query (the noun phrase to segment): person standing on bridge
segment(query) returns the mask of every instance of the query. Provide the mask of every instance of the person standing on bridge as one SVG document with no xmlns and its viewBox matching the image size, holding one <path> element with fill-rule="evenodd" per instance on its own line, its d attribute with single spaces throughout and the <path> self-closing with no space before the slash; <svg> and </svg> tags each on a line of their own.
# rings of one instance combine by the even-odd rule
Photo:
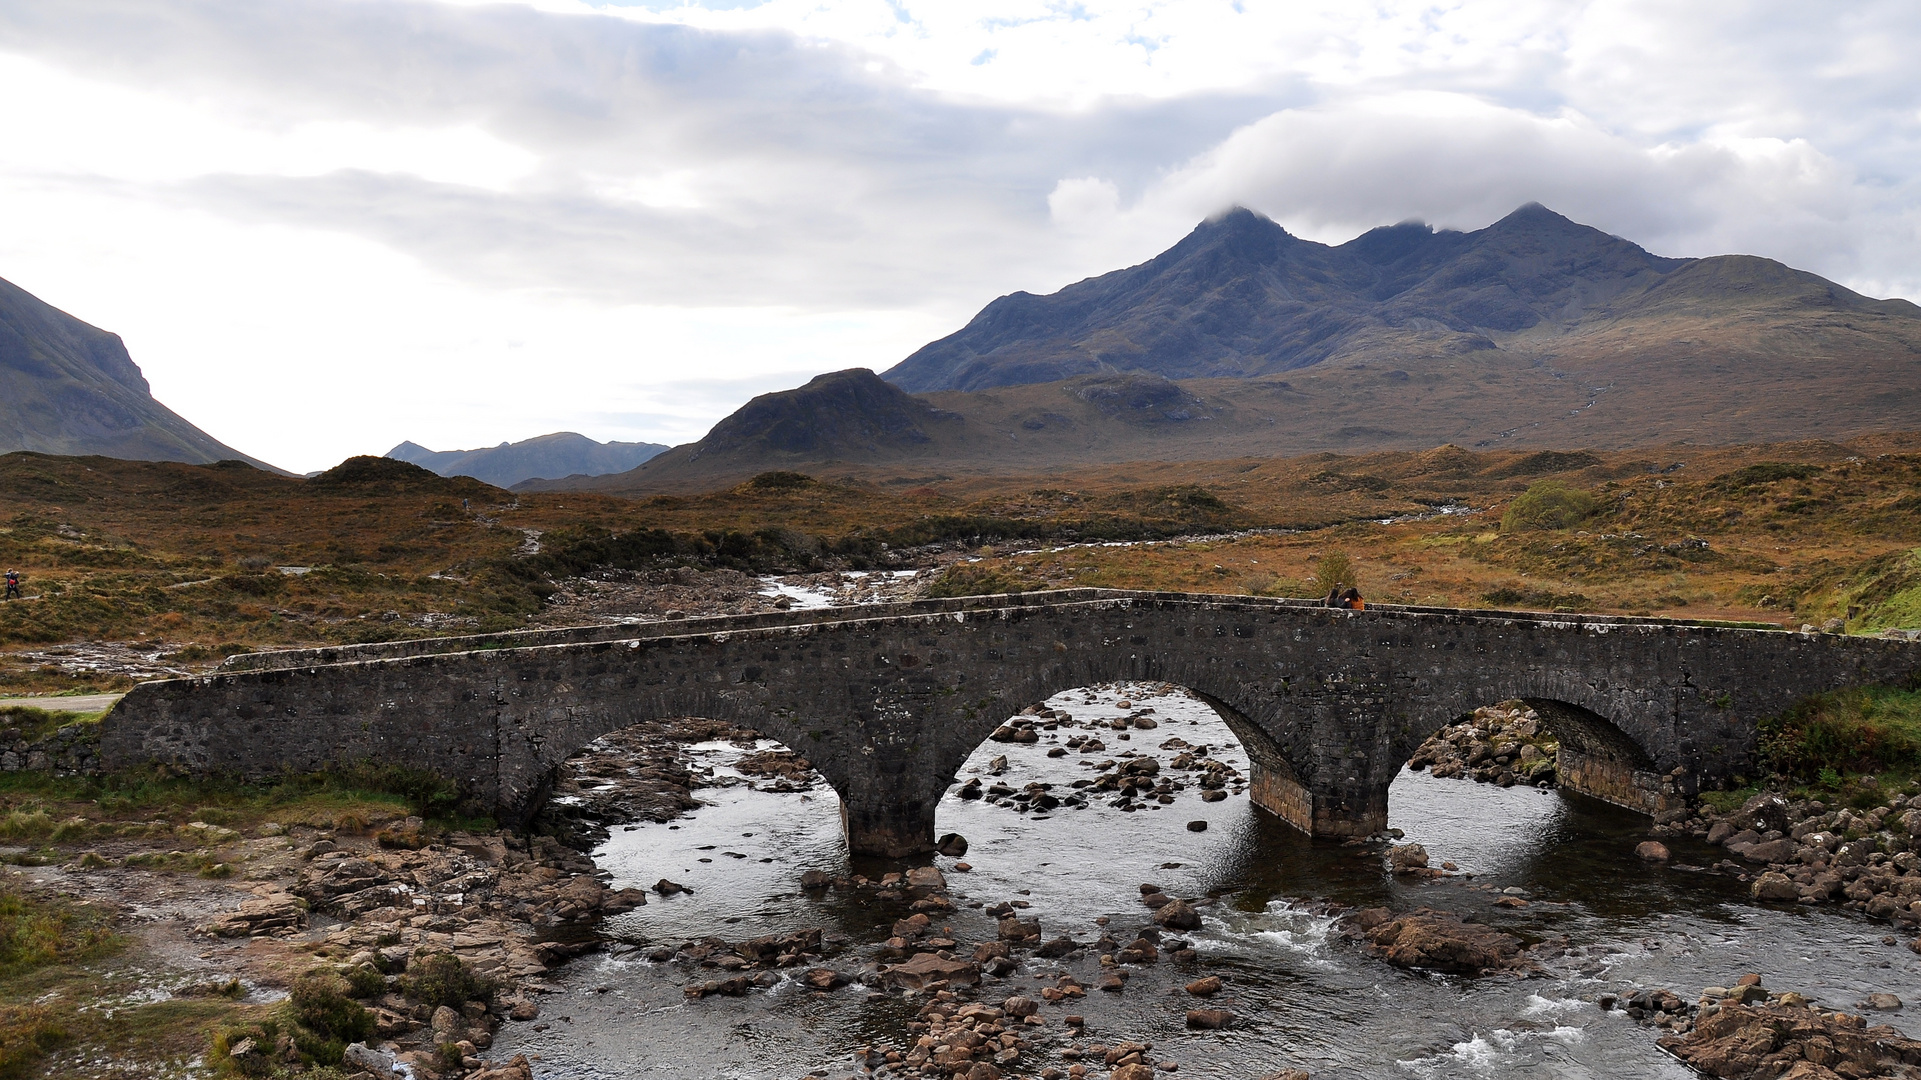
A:
<svg viewBox="0 0 1921 1080">
<path fill-rule="evenodd" d="M 1365 610 L 1364 600 L 1357 588 L 1349 586 L 1340 596 L 1340 602 L 1338 606 L 1352 610 Z"/>
<path fill-rule="evenodd" d="M 1340 582 L 1335 582 L 1324 601 L 1324 606 L 1332 608 L 1346 607 L 1344 594 L 1345 584 Z"/>
</svg>

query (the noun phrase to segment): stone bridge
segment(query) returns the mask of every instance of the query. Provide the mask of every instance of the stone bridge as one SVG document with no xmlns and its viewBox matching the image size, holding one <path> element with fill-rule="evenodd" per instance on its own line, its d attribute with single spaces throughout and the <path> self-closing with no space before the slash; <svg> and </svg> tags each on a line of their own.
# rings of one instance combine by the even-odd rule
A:
<svg viewBox="0 0 1921 1080">
<path fill-rule="evenodd" d="M 936 807 L 968 755 L 1014 712 L 1066 689 L 1119 680 L 1162 680 L 1188 688 L 1216 708 L 1251 756 L 1253 801 L 1311 835 L 1362 836 L 1385 827 L 1388 785 L 1424 738 L 1480 705 L 1521 698 L 1539 710 L 1561 742 L 1560 776 L 1567 787 L 1648 813 L 1749 770 L 1758 722 L 1812 693 L 1858 684 L 1903 682 L 1921 673 L 1921 644 L 1900 641 L 1742 629 L 1659 620 L 1387 606 L 1354 613 L 1296 600 L 1075 589 L 1057 592 L 540 631 L 240 656 L 209 676 L 140 684 L 103 720 L 102 756 L 110 767 L 165 761 L 205 774 L 271 775 L 371 760 L 429 769 L 454 780 L 507 821 L 523 821 L 543 802 L 556 766 L 596 737 L 647 719 L 681 716 L 723 718 L 780 740 L 807 757 L 839 794 L 852 851 L 897 857 L 932 849 Z"/>
</svg>

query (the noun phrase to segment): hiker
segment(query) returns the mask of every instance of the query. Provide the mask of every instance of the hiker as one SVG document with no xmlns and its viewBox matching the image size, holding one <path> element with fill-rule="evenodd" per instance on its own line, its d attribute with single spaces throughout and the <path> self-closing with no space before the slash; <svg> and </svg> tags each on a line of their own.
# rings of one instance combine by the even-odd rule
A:
<svg viewBox="0 0 1921 1080">
<path fill-rule="evenodd" d="M 1339 608 L 1345 606 L 1343 591 L 1346 586 L 1342 583 L 1337 582 L 1333 586 L 1324 601 L 1324 606 L 1332 608 Z"/>
<path fill-rule="evenodd" d="M 1347 587 L 1340 597 L 1340 601 L 1338 606 L 1353 610 L 1365 610 L 1365 603 L 1357 588 Z"/>
<path fill-rule="evenodd" d="M 6 572 L 5 581 L 5 599 L 10 600 L 17 597 L 24 598 L 20 585 L 21 577 L 18 571 L 10 569 Z"/>
</svg>

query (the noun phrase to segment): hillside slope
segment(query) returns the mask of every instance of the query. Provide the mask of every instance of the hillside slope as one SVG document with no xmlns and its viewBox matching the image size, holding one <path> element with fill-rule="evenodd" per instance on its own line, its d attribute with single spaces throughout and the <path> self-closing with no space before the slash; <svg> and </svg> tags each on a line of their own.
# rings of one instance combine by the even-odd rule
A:
<svg viewBox="0 0 1921 1080">
<path fill-rule="evenodd" d="M 0 395 L 0 453 L 22 450 L 65 455 L 93 454 L 124 459 L 208 463 L 224 460 L 243 460 L 256 465 L 264 464 L 219 442 L 152 398 L 149 385 L 118 336 L 90 325 L 47 304 L 9 282 L 0 279 L 0 376 L 6 391 Z"/>
</svg>

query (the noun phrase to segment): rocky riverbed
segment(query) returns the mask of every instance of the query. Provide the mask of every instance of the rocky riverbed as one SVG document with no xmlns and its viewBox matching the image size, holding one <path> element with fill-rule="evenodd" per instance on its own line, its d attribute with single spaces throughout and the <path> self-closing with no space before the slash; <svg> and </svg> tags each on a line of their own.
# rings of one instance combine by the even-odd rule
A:
<svg viewBox="0 0 1921 1080">
<path fill-rule="evenodd" d="M 211 824 L 95 843 L 64 864 L 26 870 L 42 885 L 118 905 L 180 994 L 236 979 L 249 1000 L 271 1001 L 316 968 L 369 1010 L 373 1026 L 351 1051 L 346 1069 L 370 1078 L 777 1077 L 1251 1077 L 1688 1075 L 1682 1060 L 1720 1076 L 1903 1075 L 1904 1015 L 1870 1003 L 1921 997 L 1906 908 L 1889 909 L 1913 880 L 1904 800 L 1864 809 L 1757 800 L 1726 815 L 1697 810 L 1650 827 L 1647 819 L 1522 783 L 1463 784 L 1475 746 L 1551 744 L 1524 712 L 1503 706 L 1446 738 L 1465 768 L 1404 774 L 1390 793 L 1390 823 L 1402 839 L 1314 845 L 1248 806 L 1246 756 L 1207 706 L 1164 684 L 1136 684 L 1071 691 L 1013 716 L 964 766 L 939 815 L 944 853 L 916 865 L 849 859 L 839 836 L 838 803 L 799 754 L 736 728 L 688 721 L 632 728 L 583 751 L 560 777 L 545 824 L 592 855 L 545 836 L 443 833 L 403 818 L 227 830 Z M 240 1072 L 270 1072 L 289 1050 L 266 1028 L 219 1044 Z M 1757 888 L 1807 872 L 1841 880 L 1840 893 L 1756 899 Z M 1798 993 L 1716 986 L 1731 968 Z M 184 850 L 232 877 L 198 877 L 170 864 Z M 1519 749 L 1472 764 L 1515 772 Z"/>
<path fill-rule="evenodd" d="M 1460 722 L 1445 727 L 1423 743 L 1407 763 L 1410 770 L 1430 769 L 1436 778 L 1469 777 L 1479 782 L 1511 786 L 1518 783 L 1537 786 L 1555 783 L 1558 742 L 1533 710 L 1519 701 L 1481 707 Z"/>
</svg>

